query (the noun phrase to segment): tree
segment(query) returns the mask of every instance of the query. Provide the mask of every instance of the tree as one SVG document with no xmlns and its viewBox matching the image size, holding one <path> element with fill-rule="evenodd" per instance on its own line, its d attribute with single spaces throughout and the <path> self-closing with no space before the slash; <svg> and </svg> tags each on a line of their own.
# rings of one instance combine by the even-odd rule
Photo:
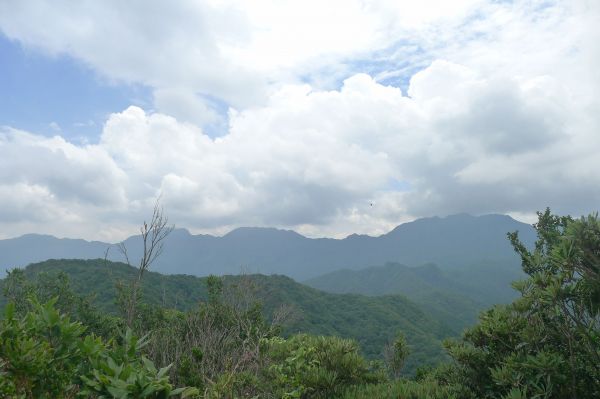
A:
<svg viewBox="0 0 600 399">
<path fill-rule="evenodd" d="M 410 349 L 403 333 L 400 332 L 392 342 L 388 344 L 384 350 L 384 358 L 390 374 L 396 379 L 400 377 L 402 369 L 403 369 L 406 359 L 410 353 Z"/>
<path fill-rule="evenodd" d="M 539 239 L 531 252 L 519 239 L 518 233 L 509 233 L 509 239 L 522 260 L 523 269 L 530 277 L 513 284 L 522 296 L 510 305 L 498 306 L 483 313 L 478 324 L 464 333 L 462 341 L 447 343 L 448 351 L 458 364 L 455 375 L 478 397 L 522 398 L 526 397 L 547 398 L 570 398 L 579 399 L 600 397 L 600 221 L 597 215 L 575 219 L 553 215 L 549 209 L 538 213 L 539 222 L 534 225 Z"/>
<path fill-rule="evenodd" d="M 141 295 L 140 289 L 144 273 L 149 269 L 152 264 L 162 253 L 164 246 L 164 241 L 174 228 L 174 226 L 168 226 L 168 219 L 164 214 L 163 208 L 160 206 L 160 197 L 155 204 L 150 222 L 144 221 L 140 229 L 142 244 L 142 254 L 137 268 L 138 272 L 136 277 L 127 284 L 119 283 L 117 289 L 119 294 L 118 298 L 118 302 L 124 314 L 126 323 L 129 328 L 133 328 L 133 324 L 135 319 L 139 300 Z M 127 264 L 131 266 L 127 250 L 124 241 L 117 245 L 119 250 L 125 258 Z"/>
</svg>

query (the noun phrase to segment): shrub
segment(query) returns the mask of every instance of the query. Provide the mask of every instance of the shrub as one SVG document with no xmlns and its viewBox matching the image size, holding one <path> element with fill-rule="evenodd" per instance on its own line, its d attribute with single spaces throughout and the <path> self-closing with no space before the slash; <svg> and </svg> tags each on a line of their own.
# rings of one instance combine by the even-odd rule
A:
<svg viewBox="0 0 600 399">
<path fill-rule="evenodd" d="M 281 398 L 327 398 L 339 396 L 343 390 L 349 386 L 381 382 L 385 378 L 383 371 L 366 361 L 359 353 L 358 345 L 354 341 L 335 337 L 314 336 L 303 334 L 299 334 L 288 339 L 274 338 L 267 342 L 269 359 L 272 363 L 268 370 L 267 374 L 274 387 L 274 392 Z"/>
<path fill-rule="evenodd" d="M 6 306 L 4 319 L 0 323 L 0 393 L 2 397 L 41 398 L 64 398 L 78 396 L 116 397 L 125 398 L 163 398 L 175 395 L 188 396 L 197 392 L 190 389 L 173 389 L 166 375 L 168 368 L 157 370 L 149 360 L 139 356 L 139 351 L 146 341 L 139 340 L 128 330 L 123 337 L 121 345 L 112 340 L 105 344 L 102 339 L 93 335 L 84 335 L 85 327 L 79 322 L 71 322 L 68 317 L 54 308 L 58 299 L 54 298 L 43 305 L 32 299 L 30 311 L 20 318 L 15 314 L 15 305 L 11 303 Z"/>
</svg>

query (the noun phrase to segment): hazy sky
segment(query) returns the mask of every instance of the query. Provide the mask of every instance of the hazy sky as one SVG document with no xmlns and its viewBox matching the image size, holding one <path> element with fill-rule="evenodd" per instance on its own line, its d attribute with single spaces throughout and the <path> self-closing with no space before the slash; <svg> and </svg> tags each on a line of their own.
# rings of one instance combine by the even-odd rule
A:
<svg viewBox="0 0 600 399">
<path fill-rule="evenodd" d="M 240 225 L 287 227 L 312 236 L 343 236 L 352 232 L 378 234 L 415 217 L 458 213 L 509 213 L 527 221 L 535 211 L 550 206 L 557 212 L 581 215 L 600 208 L 600 1 L 368 0 L 289 1 L 275 0 L 137 1 L 1 0 L 0 5 L 0 238 L 35 232 L 115 241 L 134 232 L 161 193 L 166 213 L 175 224 L 195 232 L 221 233 Z"/>
</svg>

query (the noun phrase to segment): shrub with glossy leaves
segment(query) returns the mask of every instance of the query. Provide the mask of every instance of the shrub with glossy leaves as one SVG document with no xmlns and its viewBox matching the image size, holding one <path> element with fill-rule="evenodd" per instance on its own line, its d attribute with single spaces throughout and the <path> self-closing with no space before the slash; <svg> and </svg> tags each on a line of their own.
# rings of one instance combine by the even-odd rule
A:
<svg viewBox="0 0 600 399">
<path fill-rule="evenodd" d="M 17 317 L 14 304 L 7 304 L 5 311 L 5 317 L 0 323 L 0 396 L 5 397 L 36 398 L 64 398 L 77 396 L 88 397 L 151 398 L 164 398 L 175 395 L 188 396 L 197 392 L 190 389 L 173 389 L 166 375 L 168 368 L 157 370 L 152 363 L 139 355 L 139 351 L 144 344 L 144 340 L 139 340 L 128 331 L 124 336 L 121 345 L 112 340 L 105 344 L 102 339 L 91 335 L 84 335 L 85 328 L 81 323 L 69 321 L 69 317 L 58 312 L 55 307 L 56 298 L 44 304 L 32 301 L 30 311 L 23 317 Z"/>
<path fill-rule="evenodd" d="M 77 392 L 78 375 L 83 372 L 85 359 L 80 346 L 80 338 L 85 329 L 80 323 L 70 321 L 68 317 L 58 313 L 54 307 L 56 301 L 52 300 L 43 305 L 32 301 L 33 310 L 21 318 L 16 316 L 14 304 L 7 304 L 5 311 L 5 318 L 0 323 L 0 372 L 3 376 L 3 384 L 0 392 L 5 396 L 23 396 L 28 398 L 61 397 Z"/>
</svg>

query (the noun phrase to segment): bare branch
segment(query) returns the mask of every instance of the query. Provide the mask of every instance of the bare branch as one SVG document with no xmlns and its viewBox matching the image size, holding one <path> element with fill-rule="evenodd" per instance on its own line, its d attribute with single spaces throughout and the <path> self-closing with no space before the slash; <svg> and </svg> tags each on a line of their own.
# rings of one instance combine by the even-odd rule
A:
<svg viewBox="0 0 600 399">
<path fill-rule="evenodd" d="M 126 246 L 124 242 L 121 242 L 116 245 L 118 250 L 123 256 L 125 259 L 127 265 L 131 266 L 130 260 L 129 259 L 127 250 Z"/>
<path fill-rule="evenodd" d="M 131 328 L 134 321 L 138 298 L 140 294 L 140 286 L 144 274 L 158 257 L 162 254 L 164 247 L 164 241 L 173 230 L 174 226 L 168 226 L 168 219 L 164 214 L 163 208 L 160 204 L 160 196 L 156 201 L 153 210 L 152 216 L 150 222 L 144 221 L 140 229 L 143 249 L 138 267 L 137 277 L 131 283 L 127 294 L 128 298 L 124 300 L 127 325 Z M 128 265 L 131 266 L 131 264 L 125 243 L 121 242 L 116 246 L 124 257 Z"/>
</svg>

